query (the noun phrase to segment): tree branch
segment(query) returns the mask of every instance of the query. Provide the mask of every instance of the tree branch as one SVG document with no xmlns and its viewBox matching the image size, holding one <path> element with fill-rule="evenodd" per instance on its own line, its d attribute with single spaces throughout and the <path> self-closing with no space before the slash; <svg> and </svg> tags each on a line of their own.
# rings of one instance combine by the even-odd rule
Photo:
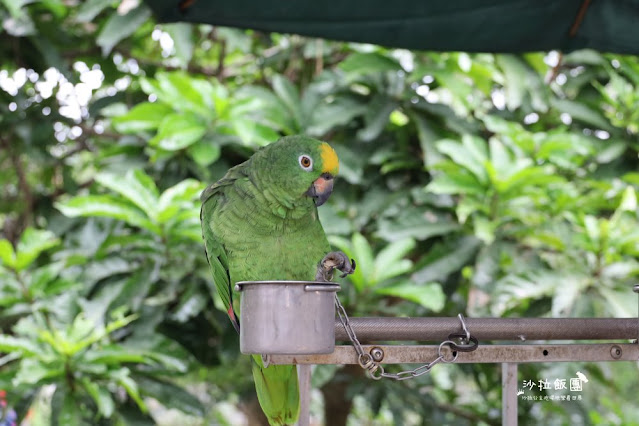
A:
<svg viewBox="0 0 639 426">
<path fill-rule="evenodd" d="M 321 39 L 317 39 L 316 42 L 316 51 L 315 72 L 315 76 L 319 75 L 323 70 L 324 66 L 324 64 L 323 57 L 324 59 L 323 50 L 323 40 Z"/>
<path fill-rule="evenodd" d="M 20 220 L 19 231 L 14 234 L 20 235 L 22 230 L 32 223 L 34 202 L 33 197 L 22 162 L 18 153 L 11 147 L 11 143 L 4 137 L 0 137 L 0 144 L 6 151 L 15 170 L 18 181 L 18 187 L 23 199 L 24 210 Z"/>
</svg>

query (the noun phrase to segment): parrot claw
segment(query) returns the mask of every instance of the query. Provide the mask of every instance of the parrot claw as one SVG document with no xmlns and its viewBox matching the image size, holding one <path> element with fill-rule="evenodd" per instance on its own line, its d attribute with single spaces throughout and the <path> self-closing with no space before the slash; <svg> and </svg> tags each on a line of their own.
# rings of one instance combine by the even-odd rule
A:
<svg viewBox="0 0 639 426">
<path fill-rule="evenodd" d="M 348 268 L 348 270 L 346 271 L 342 271 L 344 270 L 340 269 L 343 273 L 340 276 L 340 278 L 343 278 L 350 274 L 354 273 L 354 272 L 356 268 L 356 263 L 354 259 L 350 259 L 350 264 L 349 266 L 347 262 Z"/>
<path fill-rule="evenodd" d="M 356 266 L 354 259 L 350 259 L 342 252 L 338 251 L 336 252 L 331 252 L 326 255 L 318 265 L 316 276 L 316 281 L 330 282 L 332 279 L 335 268 L 343 273 L 339 276 L 343 278 L 350 274 L 354 273 Z"/>
</svg>

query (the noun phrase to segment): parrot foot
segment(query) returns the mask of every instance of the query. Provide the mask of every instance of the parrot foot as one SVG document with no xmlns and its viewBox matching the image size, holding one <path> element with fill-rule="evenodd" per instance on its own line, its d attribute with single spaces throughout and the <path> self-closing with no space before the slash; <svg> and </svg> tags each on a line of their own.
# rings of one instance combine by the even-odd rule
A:
<svg viewBox="0 0 639 426">
<path fill-rule="evenodd" d="M 330 282 L 332 279 L 335 268 L 343 273 L 339 276 L 342 278 L 350 274 L 354 273 L 356 266 L 354 259 L 349 259 L 343 252 L 337 251 L 335 252 L 331 252 L 326 255 L 318 265 L 316 276 L 316 281 Z"/>
</svg>

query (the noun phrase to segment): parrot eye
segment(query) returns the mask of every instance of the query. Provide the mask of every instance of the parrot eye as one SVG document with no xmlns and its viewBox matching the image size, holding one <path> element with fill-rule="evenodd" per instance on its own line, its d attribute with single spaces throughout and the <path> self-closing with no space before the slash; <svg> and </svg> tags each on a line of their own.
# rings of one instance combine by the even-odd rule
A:
<svg viewBox="0 0 639 426">
<path fill-rule="evenodd" d="M 301 167 L 306 171 L 310 171 L 312 168 L 313 163 L 311 158 L 309 156 L 305 155 L 301 155 L 298 160 Z"/>
</svg>

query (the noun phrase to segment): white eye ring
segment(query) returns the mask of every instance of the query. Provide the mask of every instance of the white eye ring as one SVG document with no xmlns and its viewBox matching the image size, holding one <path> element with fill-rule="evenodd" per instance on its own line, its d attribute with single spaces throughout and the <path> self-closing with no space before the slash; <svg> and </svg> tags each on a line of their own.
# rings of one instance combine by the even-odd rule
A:
<svg viewBox="0 0 639 426">
<path fill-rule="evenodd" d="M 298 161 L 301 168 L 306 171 L 311 171 L 313 167 L 313 161 L 311 157 L 305 154 L 299 156 Z"/>
</svg>

